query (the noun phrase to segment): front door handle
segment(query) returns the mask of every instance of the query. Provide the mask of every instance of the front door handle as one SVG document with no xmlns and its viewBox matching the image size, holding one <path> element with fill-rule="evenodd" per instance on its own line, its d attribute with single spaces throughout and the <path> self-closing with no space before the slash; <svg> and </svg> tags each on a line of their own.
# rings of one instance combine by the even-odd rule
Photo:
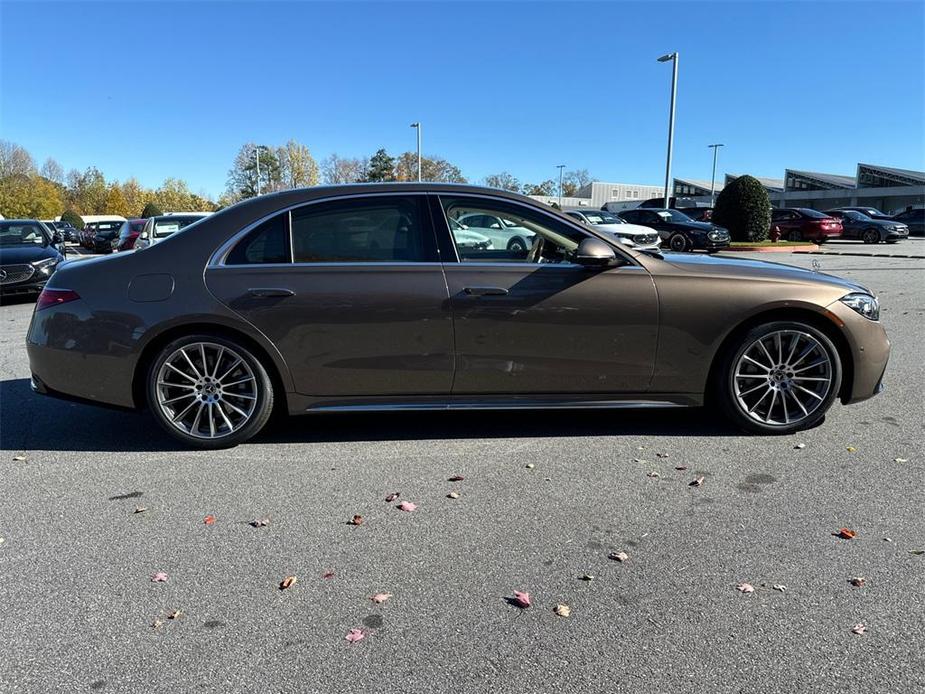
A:
<svg viewBox="0 0 925 694">
<path fill-rule="evenodd" d="M 498 287 L 464 287 L 464 293 L 471 296 L 504 296 L 509 293 L 507 289 Z"/>
<path fill-rule="evenodd" d="M 295 295 L 295 292 L 286 288 L 251 288 L 246 291 L 251 296 L 261 298 L 286 297 L 290 297 Z"/>
</svg>

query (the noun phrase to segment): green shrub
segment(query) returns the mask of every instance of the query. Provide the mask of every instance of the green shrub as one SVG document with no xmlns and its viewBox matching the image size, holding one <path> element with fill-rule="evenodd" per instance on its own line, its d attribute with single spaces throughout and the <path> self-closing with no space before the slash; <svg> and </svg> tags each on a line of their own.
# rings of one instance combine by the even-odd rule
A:
<svg viewBox="0 0 925 694">
<path fill-rule="evenodd" d="M 161 209 L 153 202 L 148 202 L 145 206 L 141 214 L 141 218 L 148 218 L 162 215 L 163 213 Z"/>
<path fill-rule="evenodd" d="M 769 233 L 771 204 L 766 189 L 755 177 L 744 175 L 735 179 L 724 188 L 717 197 L 712 217 L 712 222 L 729 230 L 732 241 L 761 241 L 766 239 Z"/>
<path fill-rule="evenodd" d="M 61 221 L 65 223 L 69 223 L 71 226 L 77 229 L 83 229 L 84 223 L 81 217 L 72 209 L 67 209 L 61 216 Z"/>
</svg>

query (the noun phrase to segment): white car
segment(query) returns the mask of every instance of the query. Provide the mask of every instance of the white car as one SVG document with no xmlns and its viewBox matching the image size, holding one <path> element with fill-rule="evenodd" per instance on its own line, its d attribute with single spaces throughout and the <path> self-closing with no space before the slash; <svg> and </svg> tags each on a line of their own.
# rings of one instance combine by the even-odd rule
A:
<svg viewBox="0 0 925 694">
<path fill-rule="evenodd" d="M 564 213 L 569 216 L 600 231 L 611 235 L 626 246 L 643 250 L 655 250 L 659 249 L 661 241 L 658 231 L 646 226 L 631 224 L 608 211 L 585 209 L 564 210 Z"/>
<path fill-rule="evenodd" d="M 517 253 L 526 253 L 532 246 L 535 233 L 526 228 L 518 225 L 515 221 L 491 214 L 477 212 L 464 215 L 456 220 L 464 229 L 472 231 L 488 238 L 492 243 L 491 248 L 500 250 L 504 249 Z"/>
<path fill-rule="evenodd" d="M 134 246 L 135 250 L 140 250 L 148 247 L 208 216 L 213 213 L 191 212 L 189 213 L 171 213 L 148 218 Z"/>
</svg>

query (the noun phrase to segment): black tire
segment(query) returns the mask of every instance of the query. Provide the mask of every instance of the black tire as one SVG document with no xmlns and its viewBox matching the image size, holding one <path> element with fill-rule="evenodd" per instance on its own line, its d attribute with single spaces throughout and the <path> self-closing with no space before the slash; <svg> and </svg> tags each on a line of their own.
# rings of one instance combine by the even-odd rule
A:
<svg viewBox="0 0 925 694">
<path fill-rule="evenodd" d="M 676 233 L 669 237 L 668 243 L 670 250 L 677 252 L 684 252 L 690 250 L 689 244 L 687 238 L 682 234 Z"/>
<path fill-rule="evenodd" d="M 803 237 L 801 230 L 791 230 L 788 236 L 788 240 L 792 242 L 803 242 Z"/>
<path fill-rule="evenodd" d="M 525 241 L 519 237 L 515 237 L 509 241 L 507 246 L 507 250 L 517 253 L 522 253 L 527 251 L 528 247 Z"/>
<path fill-rule="evenodd" d="M 729 420 L 739 428 L 750 433 L 769 435 L 784 435 L 814 427 L 822 421 L 840 391 L 843 371 L 839 354 L 831 339 L 823 332 L 811 325 L 800 321 L 775 321 L 753 327 L 732 344 L 721 357 L 712 388 L 712 394 Z M 773 336 L 782 331 L 791 331 L 811 336 L 828 357 L 830 370 L 828 389 L 808 415 L 803 417 L 791 402 L 792 410 L 801 416 L 800 420 L 792 423 L 763 421 L 745 411 L 744 399 L 736 391 L 736 370 L 745 353 L 761 338 L 769 338 L 773 347 Z M 761 389 L 753 398 L 763 397 Z M 759 376 L 755 379 L 760 386 L 762 381 Z M 803 397 L 807 403 L 816 401 Z M 771 373 L 767 382 L 771 384 Z"/>
<path fill-rule="evenodd" d="M 157 421 L 167 433 L 188 446 L 203 449 L 217 449 L 233 447 L 255 436 L 265 425 L 273 412 L 274 400 L 273 386 L 266 369 L 259 359 L 245 346 L 227 338 L 206 333 L 188 335 L 173 341 L 162 348 L 153 361 L 146 376 L 146 390 L 149 408 Z M 237 429 L 230 430 L 230 433 L 207 438 L 191 435 L 174 424 L 163 410 L 158 398 L 158 377 L 165 363 L 182 348 L 202 343 L 217 346 L 240 358 L 253 375 L 255 399 L 253 409 Z M 200 394 L 194 396 L 196 403 Z M 211 405 L 208 411 L 212 412 Z"/>
<path fill-rule="evenodd" d="M 880 233 L 875 229 L 867 229 L 863 232 L 862 239 L 863 243 L 868 244 L 878 244 L 880 241 Z"/>
</svg>

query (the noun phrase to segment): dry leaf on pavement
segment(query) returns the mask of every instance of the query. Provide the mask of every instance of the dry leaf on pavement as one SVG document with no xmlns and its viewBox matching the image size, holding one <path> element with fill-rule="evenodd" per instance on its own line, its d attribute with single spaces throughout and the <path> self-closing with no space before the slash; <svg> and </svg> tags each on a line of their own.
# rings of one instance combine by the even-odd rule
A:
<svg viewBox="0 0 925 694">
<path fill-rule="evenodd" d="M 147 507 L 141 506 L 136 506 L 134 513 L 137 514 L 146 512 L 148 510 Z"/>
<path fill-rule="evenodd" d="M 857 448 L 853 446 L 849 446 L 845 449 L 848 450 L 846 451 L 851 453 L 856 452 Z"/>
<path fill-rule="evenodd" d="M 701 477 L 697 477 L 696 479 L 689 483 L 689 486 L 696 487 L 701 487 L 706 479 L 702 476 Z"/>
<path fill-rule="evenodd" d="M 844 527 L 839 529 L 839 531 L 831 534 L 842 539 L 850 540 L 856 537 L 856 531 Z"/>
<path fill-rule="evenodd" d="M 363 515 L 354 515 L 350 521 L 348 521 L 348 524 L 358 526 L 363 524 L 364 520 Z"/>
<path fill-rule="evenodd" d="M 613 552 L 609 554 L 608 558 L 612 560 L 618 561 L 622 563 L 628 561 L 629 557 L 627 553 L 622 551 L 618 552 Z"/>
<path fill-rule="evenodd" d="M 451 499 L 458 499 L 460 496 L 459 492 L 453 491 L 451 491 L 451 492 L 447 494 L 447 497 Z"/>
<path fill-rule="evenodd" d="M 670 454 L 666 453 L 656 453 L 656 457 L 659 458 L 668 458 Z"/>
<path fill-rule="evenodd" d="M 852 586 L 859 587 L 863 587 L 866 583 L 866 579 L 863 577 L 851 577 L 848 581 Z"/>
<path fill-rule="evenodd" d="M 795 451 L 796 450 L 801 450 L 805 448 L 807 444 L 803 443 L 799 443 L 794 446 Z"/>
<path fill-rule="evenodd" d="M 461 475 L 454 475 L 450 477 L 449 476 L 448 481 L 452 482 L 456 482 L 463 481 L 465 478 Z"/>
<path fill-rule="evenodd" d="M 163 623 L 161 619 L 157 618 L 152 622 L 151 627 L 155 629 L 159 628 Z"/>
<path fill-rule="evenodd" d="M 650 471 L 647 473 L 647 477 L 654 478 L 660 478 L 660 474 L 656 471 Z"/>
<path fill-rule="evenodd" d="M 411 502 L 404 501 L 397 505 L 397 508 L 402 511 L 411 512 L 416 511 L 417 505 Z"/>
<path fill-rule="evenodd" d="M 851 631 L 855 634 L 860 635 L 865 635 L 867 628 L 863 623 L 858 623 L 853 627 Z"/>
<path fill-rule="evenodd" d="M 204 519 L 204 524 L 208 525 L 212 525 L 214 524 L 216 519 L 213 515 L 206 515 Z"/>
<path fill-rule="evenodd" d="M 895 458 L 894 457 L 894 462 L 899 463 L 907 463 L 908 461 L 908 459 L 899 457 Z"/>
<path fill-rule="evenodd" d="M 161 571 L 159 571 L 151 576 L 151 582 L 168 582 L 168 573 Z"/>
<path fill-rule="evenodd" d="M 350 629 L 345 638 L 349 643 L 355 643 L 365 638 L 365 634 L 362 629 L 354 628 L 355 629 Z"/>
<path fill-rule="evenodd" d="M 288 589 L 292 586 L 297 582 L 297 576 L 287 576 L 280 582 L 279 587 L 280 590 L 284 590 Z"/>
<path fill-rule="evenodd" d="M 267 516 L 265 517 L 257 518 L 250 522 L 251 526 L 256 528 L 263 527 L 267 526 L 270 522 L 270 518 Z"/>
<path fill-rule="evenodd" d="M 26 461 L 26 457 L 23 455 L 17 455 L 13 456 L 12 460 L 15 461 L 19 462 Z"/>
<path fill-rule="evenodd" d="M 677 471 L 686 471 L 688 468 L 688 466 L 680 465 L 673 468 Z"/>
<path fill-rule="evenodd" d="M 782 592 L 786 591 L 786 586 L 782 584 L 774 584 L 773 586 L 772 584 L 772 589 L 777 591 Z"/>
<path fill-rule="evenodd" d="M 395 492 L 388 494 L 385 498 L 385 502 L 389 503 L 393 501 L 398 498 L 399 498 L 400 494 L 400 492 Z"/>
<path fill-rule="evenodd" d="M 753 586 L 749 583 L 739 583 L 736 587 L 740 592 L 745 593 L 753 593 L 755 590 Z"/>
<path fill-rule="evenodd" d="M 531 606 L 531 598 L 529 593 L 515 590 L 513 592 L 514 597 L 512 601 L 515 605 L 521 608 L 527 608 Z"/>
<path fill-rule="evenodd" d="M 925 550 L 919 549 L 915 549 L 907 551 L 912 555 L 917 556 L 919 556 L 925 554 Z"/>
<path fill-rule="evenodd" d="M 384 602 L 394 595 L 390 593 L 378 593 L 370 597 L 370 600 L 378 604 L 380 604 Z"/>
<path fill-rule="evenodd" d="M 184 613 L 180 610 L 174 610 L 168 615 L 168 619 L 172 620 L 176 620 L 180 618 L 183 614 Z"/>
<path fill-rule="evenodd" d="M 335 574 L 334 572 L 329 570 L 330 571 L 326 571 L 321 575 L 322 579 L 327 580 L 332 578 L 336 575 Z"/>
<path fill-rule="evenodd" d="M 592 575 L 585 573 L 580 576 L 579 579 L 585 581 L 593 581 L 595 577 Z"/>
<path fill-rule="evenodd" d="M 561 617 L 569 617 L 571 611 L 569 606 L 565 604 L 560 603 L 555 606 L 554 610 L 555 614 Z"/>
<path fill-rule="evenodd" d="M 536 466 L 532 463 L 529 463 L 525 465 L 526 470 L 527 469 L 532 469 Z"/>
</svg>

